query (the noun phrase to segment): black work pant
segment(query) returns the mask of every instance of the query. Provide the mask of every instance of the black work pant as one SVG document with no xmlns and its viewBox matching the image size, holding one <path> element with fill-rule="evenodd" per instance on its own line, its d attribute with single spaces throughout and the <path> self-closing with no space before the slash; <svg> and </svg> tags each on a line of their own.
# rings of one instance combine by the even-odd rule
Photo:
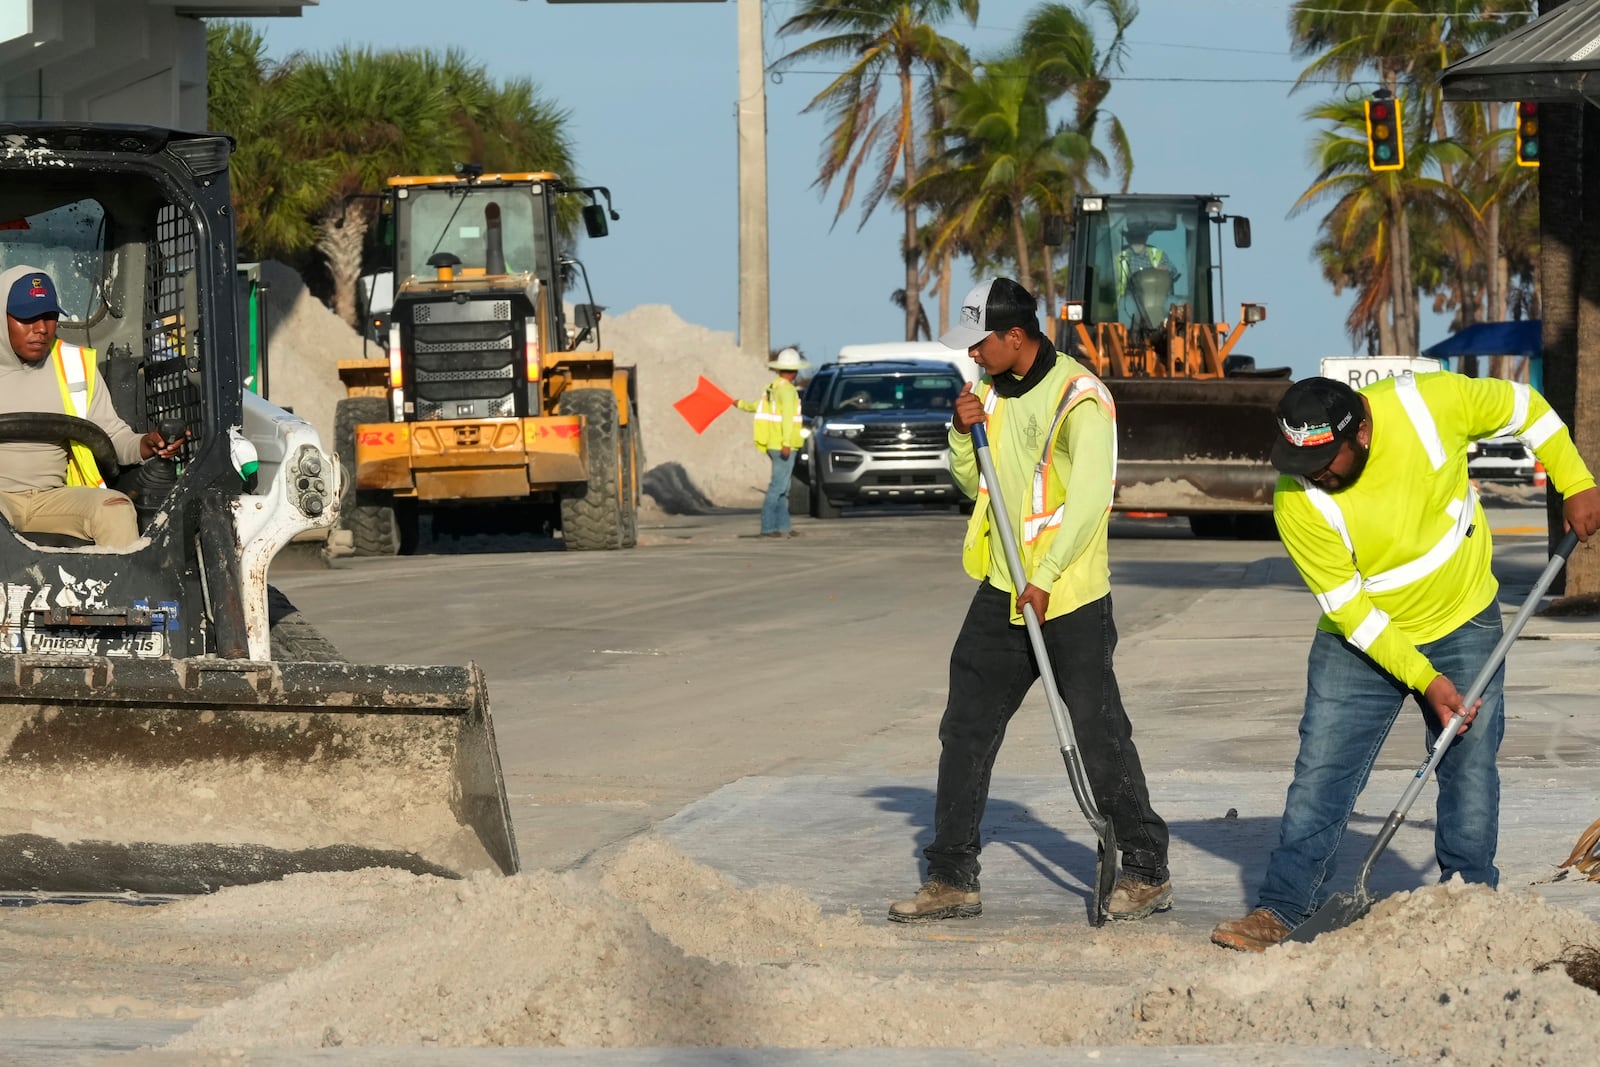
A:
<svg viewBox="0 0 1600 1067">
<path fill-rule="evenodd" d="M 1025 628 L 1009 623 L 1013 595 L 984 582 L 976 593 L 951 655 L 948 703 L 940 727 L 941 752 L 935 808 L 935 838 L 924 851 L 929 863 L 928 877 L 965 890 L 978 889 L 980 829 L 994 765 L 1009 722 L 1040 675 Z M 1167 881 L 1168 827 L 1151 807 L 1147 785 L 1111 664 L 1117 640 L 1110 595 L 1043 624 L 1044 641 L 1099 811 L 1112 822 L 1125 873 L 1154 884 Z"/>
</svg>

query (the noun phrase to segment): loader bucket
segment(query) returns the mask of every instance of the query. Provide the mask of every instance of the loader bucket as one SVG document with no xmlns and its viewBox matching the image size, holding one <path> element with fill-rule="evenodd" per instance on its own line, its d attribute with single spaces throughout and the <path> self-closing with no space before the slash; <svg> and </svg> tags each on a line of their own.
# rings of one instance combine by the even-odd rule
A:
<svg viewBox="0 0 1600 1067">
<path fill-rule="evenodd" d="M 305 872 L 339 871 L 381 866 L 449 877 L 484 871 L 517 872 L 518 862 L 484 683 L 480 669 L 197 659 L 159 660 L 25 655 L 0 658 L 0 894 L 193 894 Z"/>
<path fill-rule="evenodd" d="M 1254 378 L 1109 378 L 1105 380 L 1116 404 L 1118 439 L 1116 508 L 1179 513 L 1270 511 L 1277 474 L 1267 458 L 1276 435 L 1274 406 L 1291 383 L 1288 377 Z"/>
</svg>

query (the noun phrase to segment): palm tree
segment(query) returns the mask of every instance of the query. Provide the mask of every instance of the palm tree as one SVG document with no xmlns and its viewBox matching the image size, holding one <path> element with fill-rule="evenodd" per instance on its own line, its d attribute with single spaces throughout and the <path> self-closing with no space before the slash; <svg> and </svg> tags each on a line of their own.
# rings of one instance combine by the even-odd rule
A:
<svg viewBox="0 0 1600 1067">
<path fill-rule="evenodd" d="M 1317 135 L 1314 152 L 1319 174 L 1291 209 L 1291 216 L 1325 199 L 1334 201 L 1334 209 L 1323 222 L 1323 231 L 1335 246 L 1353 256 L 1368 256 L 1376 269 L 1368 273 L 1360 302 L 1370 315 L 1386 305 L 1390 314 L 1374 324 L 1387 354 L 1415 355 L 1418 348 L 1417 298 L 1408 216 L 1426 211 L 1450 225 L 1469 228 L 1476 213 L 1461 191 L 1434 176 L 1444 162 L 1461 162 L 1466 154 L 1454 142 L 1414 139 L 1403 170 L 1372 173 L 1368 168 L 1364 110 L 1360 102 L 1337 100 L 1313 107 L 1305 114 L 1308 119 L 1332 124 Z"/>
<path fill-rule="evenodd" d="M 862 167 L 870 163 L 870 180 L 861 205 L 862 226 L 895 184 L 897 171 L 902 189 L 916 185 L 920 166 L 916 78 L 963 59 L 961 46 L 939 34 L 937 27 L 958 11 L 974 24 L 979 0 L 803 0 L 802 9 L 779 27 L 780 35 L 822 34 L 780 58 L 773 66 L 780 71 L 807 60 L 843 61 L 847 67 L 806 105 L 805 112 L 826 108 L 832 123 L 824 145 L 817 184 L 827 192 L 836 180 L 842 181 L 835 222 L 851 204 Z M 917 205 L 903 201 L 904 302 L 906 339 L 913 339 L 923 316 L 919 294 L 922 283 L 917 241 Z M 894 77 L 899 93 L 896 111 L 882 109 L 880 99 L 885 77 Z"/>
<path fill-rule="evenodd" d="M 280 65 L 267 59 L 263 34 L 244 23 L 214 21 L 208 25 L 208 122 L 211 129 L 232 135 L 236 143 L 231 162 L 231 183 L 236 231 L 242 255 L 289 258 L 311 246 L 315 237 L 310 220 L 332 175 L 324 159 L 301 156 L 290 150 L 298 115 L 284 87 L 292 60 Z"/>
</svg>

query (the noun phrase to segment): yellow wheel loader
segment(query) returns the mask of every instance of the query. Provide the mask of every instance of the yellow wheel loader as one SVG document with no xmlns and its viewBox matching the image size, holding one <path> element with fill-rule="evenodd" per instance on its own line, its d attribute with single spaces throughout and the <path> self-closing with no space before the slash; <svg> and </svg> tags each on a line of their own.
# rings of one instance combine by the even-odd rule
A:
<svg viewBox="0 0 1600 1067">
<path fill-rule="evenodd" d="M 105 390 L 124 422 L 184 442 L 178 454 L 121 469 L 111 440 L 97 423 L 62 411 L 20 411 L 0 395 L 0 470 L 11 455 L 92 455 L 101 478 L 133 500 L 140 538 L 122 549 L 15 527 L 0 513 L 0 895 L 190 894 L 302 872 L 385 866 L 445 876 L 517 871 L 518 859 L 483 678 L 477 668 L 348 664 L 266 580 L 273 557 L 297 535 L 335 523 L 344 472 L 308 423 L 242 388 L 254 348 L 242 328 L 229 180 L 230 139 L 146 127 L 0 122 L 0 269 L 27 265 L 54 278 L 61 303 L 58 337 L 96 352 L 88 390 Z"/>
<path fill-rule="evenodd" d="M 641 455 L 633 367 L 617 367 L 612 352 L 598 349 L 599 308 L 591 302 L 575 307 L 576 326 L 569 332 L 561 294 L 582 264 L 560 252 L 559 203 L 566 196 L 585 197 L 582 214 L 589 237 L 604 237 L 615 214 L 605 187 L 569 187 L 550 173 L 484 174 L 469 166 L 459 176 L 393 177 L 383 195 L 378 231 L 393 263 L 394 298 L 378 332 L 387 355 L 338 365 L 348 396 L 337 407 L 335 432 L 340 453 L 351 472 L 342 519 L 357 554 L 380 555 L 411 551 L 424 510 L 438 523 L 464 504 L 499 504 L 548 516 L 570 550 L 632 548 L 636 543 Z"/>
<path fill-rule="evenodd" d="M 1266 318 L 1263 305 L 1244 303 L 1233 326 L 1221 319 L 1222 223 L 1231 221 L 1235 246 L 1250 246 L 1249 219 L 1224 214 L 1221 196 L 1120 194 L 1077 196 L 1072 211 L 1067 295 L 1057 322 L 1056 347 L 1077 357 L 1105 381 L 1116 405 L 1118 432 L 1116 510 L 1186 516 L 1197 536 L 1272 536 L 1271 506 L 1276 475 L 1267 458 L 1275 435 L 1274 407 L 1291 382 L 1291 369 L 1256 370 L 1254 359 L 1236 352 L 1246 328 Z"/>
</svg>

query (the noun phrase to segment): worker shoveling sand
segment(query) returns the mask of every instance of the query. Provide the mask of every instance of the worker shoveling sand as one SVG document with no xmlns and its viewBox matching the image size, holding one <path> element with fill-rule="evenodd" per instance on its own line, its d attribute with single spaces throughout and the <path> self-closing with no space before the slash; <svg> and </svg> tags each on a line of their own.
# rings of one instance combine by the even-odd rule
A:
<svg viewBox="0 0 1600 1067">
<path fill-rule="evenodd" d="M 1070 1045 L 1298 1044 L 1364 1047 L 1464 1064 L 1585 1062 L 1599 1033 L 1593 992 L 1574 984 L 1560 967 L 1536 971 L 1571 944 L 1600 943 L 1600 928 L 1579 914 L 1547 906 L 1529 895 L 1450 885 L 1389 898 L 1360 924 L 1310 943 L 1245 957 L 1135 926 L 1008 931 L 987 924 L 904 932 L 865 924 L 859 916 L 826 916 L 790 888 L 739 889 L 654 839 L 635 841 L 601 871 L 451 881 L 379 871 L 294 877 L 278 884 L 235 889 L 138 917 L 143 937 L 162 941 L 169 956 L 204 959 L 207 952 L 248 953 L 259 939 L 276 970 L 292 964 L 294 945 L 309 962 L 202 1017 L 173 1047 L 194 1049 L 379 1045 L 854 1047 L 1028 1047 Z"/>
</svg>

